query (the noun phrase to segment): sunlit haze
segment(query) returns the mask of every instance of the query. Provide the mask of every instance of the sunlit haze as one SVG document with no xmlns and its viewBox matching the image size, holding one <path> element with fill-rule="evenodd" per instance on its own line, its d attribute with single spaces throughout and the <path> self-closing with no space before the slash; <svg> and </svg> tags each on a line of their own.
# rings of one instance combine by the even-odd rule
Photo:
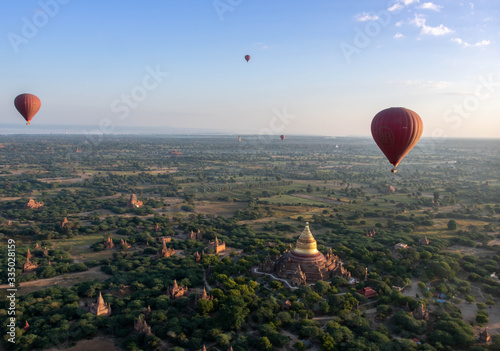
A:
<svg viewBox="0 0 500 351">
<path fill-rule="evenodd" d="M 0 17 L 1 43 L 0 122 L 5 126 L 15 123 L 31 133 L 61 133 L 66 127 L 76 133 L 79 126 L 108 133 L 144 128 L 163 133 L 189 131 L 246 134 L 264 133 L 339 136 L 369 136 L 371 119 L 379 111 L 390 106 L 402 106 L 416 111 L 424 121 L 424 137 L 498 137 L 500 130 L 499 106 L 500 88 L 500 6 L 497 0 L 471 1 L 441 0 L 430 2 L 416 0 L 388 1 L 342 1 L 256 0 L 174 1 L 170 0 L 128 1 L 24 0 L 20 1 L 4 1 Z M 41 109 L 29 128 L 13 106 L 16 95 L 27 92 L 37 95 L 42 101 Z M 248 54 L 252 57 L 247 63 L 243 57 Z"/>
</svg>

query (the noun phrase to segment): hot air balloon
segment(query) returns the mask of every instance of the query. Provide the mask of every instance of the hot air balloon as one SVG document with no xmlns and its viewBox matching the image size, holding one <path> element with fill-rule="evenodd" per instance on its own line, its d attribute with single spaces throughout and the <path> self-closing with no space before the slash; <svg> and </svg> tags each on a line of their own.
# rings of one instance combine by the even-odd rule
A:
<svg viewBox="0 0 500 351">
<path fill-rule="evenodd" d="M 390 163 L 394 165 L 392 171 L 394 174 L 397 170 L 396 167 L 411 149 L 416 145 L 422 134 L 423 130 L 423 122 L 419 115 L 414 111 L 400 107 L 393 107 L 381 111 L 374 116 L 371 125 L 371 129 L 372 135 L 376 143 L 388 159 Z"/>
<path fill-rule="evenodd" d="M 27 122 L 26 124 L 30 126 L 30 121 L 39 110 L 41 106 L 41 102 L 39 98 L 32 94 L 25 93 L 18 95 L 15 99 L 14 104 L 19 113 L 24 117 Z"/>
<path fill-rule="evenodd" d="M 283 141 L 285 139 L 285 135 L 280 135 L 280 139 Z"/>
<path fill-rule="evenodd" d="M 240 135 L 238 138 L 239 143 L 240 142 L 242 142 L 242 139 Z"/>
<path fill-rule="evenodd" d="M 251 56 L 249 55 L 245 55 L 245 57 L 244 57 L 247 62 L 250 60 Z"/>
</svg>

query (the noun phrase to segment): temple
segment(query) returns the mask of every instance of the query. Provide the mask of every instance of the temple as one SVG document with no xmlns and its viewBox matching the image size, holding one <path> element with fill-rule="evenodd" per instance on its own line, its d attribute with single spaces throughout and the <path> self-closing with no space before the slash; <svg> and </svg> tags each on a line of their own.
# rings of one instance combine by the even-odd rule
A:
<svg viewBox="0 0 500 351">
<path fill-rule="evenodd" d="M 213 300 L 213 296 L 207 294 L 205 287 L 204 286 L 203 293 L 202 291 L 201 295 L 196 295 L 195 298 L 195 304 L 202 300 L 211 301 Z"/>
<path fill-rule="evenodd" d="M 134 194 L 133 193 L 130 197 L 130 198 L 127 203 L 127 208 L 138 208 L 143 206 L 143 202 L 138 200 L 136 195 Z"/>
<path fill-rule="evenodd" d="M 430 243 L 430 241 L 426 238 L 428 237 L 424 236 L 425 237 L 419 240 L 419 244 L 423 246 L 431 244 Z"/>
<path fill-rule="evenodd" d="M 175 249 L 171 248 L 168 248 L 166 245 L 167 240 L 163 240 L 162 243 L 162 247 L 158 250 L 157 257 L 160 258 L 167 258 L 173 256 L 175 253 Z"/>
<path fill-rule="evenodd" d="M 130 248 L 131 246 L 126 240 L 122 239 L 121 238 L 121 243 L 122 249 L 126 249 L 125 250 Z"/>
<path fill-rule="evenodd" d="M 137 321 L 134 324 L 134 330 L 139 333 L 144 333 L 147 335 L 152 335 L 151 328 L 152 327 L 148 326 L 147 322 L 140 317 L 142 316 L 139 316 Z"/>
<path fill-rule="evenodd" d="M 106 242 L 104 244 L 105 249 L 110 249 L 114 248 L 114 244 L 111 238 L 108 235 L 108 238 Z"/>
<path fill-rule="evenodd" d="M 424 307 L 423 302 L 416 310 L 412 312 L 413 315 L 415 319 L 419 320 L 423 320 L 427 321 L 429 318 L 429 310 L 425 308 Z"/>
<path fill-rule="evenodd" d="M 225 250 L 226 249 L 225 242 L 222 241 L 217 239 L 217 236 L 216 236 L 214 241 L 209 241 L 209 245 L 208 247 L 209 249 L 213 249 L 216 252 L 214 253 L 218 253 Z"/>
<path fill-rule="evenodd" d="M 26 203 L 25 207 L 28 208 L 33 209 L 37 209 L 43 207 L 44 204 L 42 202 L 38 202 L 32 199 L 29 199 L 28 203 Z"/>
<path fill-rule="evenodd" d="M 23 265 L 23 271 L 24 273 L 28 273 L 36 270 L 39 266 L 38 264 L 34 263 L 33 264 L 30 260 L 33 256 L 28 249 L 27 253 L 27 257 L 26 261 Z"/>
<path fill-rule="evenodd" d="M 484 331 L 479 333 L 479 338 L 480 342 L 485 343 L 489 343 L 491 339 L 491 335 L 489 333 L 487 328 L 486 327 Z"/>
<path fill-rule="evenodd" d="M 69 223 L 66 216 L 65 218 L 64 216 L 64 218 L 61 224 L 61 228 L 64 228 L 66 225 L 67 224 Z"/>
<path fill-rule="evenodd" d="M 188 239 L 195 240 L 202 240 L 203 238 L 203 236 L 199 229 L 198 230 L 196 234 L 192 229 L 189 235 L 188 234 Z"/>
<path fill-rule="evenodd" d="M 273 260 L 268 256 L 265 262 L 259 265 L 259 270 L 263 272 L 270 273 L 275 272 L 279 277 L 291 280 L 292 285 L 303 285 L 307 282 L 315 282 L 319 280 L 326 280 L 336 276 L 341 276 L 350 280 L 351 274 L 343 266 L 339 257 L 333 254 L 331 249 L 326 256 L 317 250 L 317 243 L 312 234 L 309 228 L 309 223 L 307 223 L 302 233 L 298 238 L 295 249 L 287 251 L 276 260 Z"/>
<path fill-rule="evenodd" d="M 111 308 L 109 303 L 105 303 L 102 297 L 102 295 L 100 291 L 99 294 L 96 305 L 94 302 L 90 307 L 90 312 L 95 315 L 98 316 L 104 315 L 105 316 L 110 316 L 111 314 Z"/>
<path fill-rule="evenodd" d="M 182 287 L 178 285 L 176 280 L 175 279 L 173 285 L 167 288 L 167 295 L 173 300 L 175 300 L 188 295 L 188 288 L 186 287 Z"/>
</svg>

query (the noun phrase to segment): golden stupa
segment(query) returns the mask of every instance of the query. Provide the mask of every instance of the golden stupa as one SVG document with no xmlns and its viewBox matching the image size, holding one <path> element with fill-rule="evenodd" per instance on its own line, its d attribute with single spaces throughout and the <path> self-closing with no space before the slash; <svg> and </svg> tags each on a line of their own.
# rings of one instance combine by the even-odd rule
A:
<svg viewBox="0 0 500 351">
<path fill-rule="evenodd" d="M 314 282 L 320 280 L 327 280 L 335 275 L 339 275 L 349 279 L 351 274 L 343 268 L 342 263 L 339 257 L 333 254 L 331 248 L 325 257 L 317 248 L 317 243 L 310 230 L 308 221 L 303 231 L 297 240 L 296 245 L 294 249 L 286 252 L 274 263 L 268 260 L 266 264 L 262 265 L 262 268 L 268 271 L 275 271 L 279 277 L 290 279 L 297 276 L 298 271 L 303 278 L 302 284 L 309 282 Z"/>
<path fill-rule="evenodd" d="M 316 255 L 320 252 L 317 249 L 317 243 L 312 234 L 309 227 L 309 222 L 306 222 L 306 225 L 302 233 L 297 240 L 296 247 L 293 251 L 299 254 L 304 255 Z"/>
</svg>

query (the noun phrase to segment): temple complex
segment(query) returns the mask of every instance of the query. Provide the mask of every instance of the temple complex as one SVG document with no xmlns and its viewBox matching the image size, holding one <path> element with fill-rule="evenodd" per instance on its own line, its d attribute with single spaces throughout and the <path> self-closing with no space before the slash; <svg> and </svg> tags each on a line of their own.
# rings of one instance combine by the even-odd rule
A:
<svg viewBox="0 0 500 351">
<path fill-rule="evenodd" d="M 32 199 L 29 199 L 28 203 L 26 203 L 25 207 L 31 209 L 37 209 L 43 207 L 43 203 L 42 202 L 38 202 Z"/>
<path fill-rule="evenodd" d="M 110 316 L 111 314 L 111 308 L 109 303 L 105 303 L 102 297 L 102 295 L 100 291 L 98 296 L 97 303 L 93 303 L 90 307 L 90 312 L 95 315 L 98 316 L 104 315 L 105 316 Z"/>
<path fill-rule="evenodd" d="M 110 249 L 114 248 L 114 244 L 111 238 L 110 237 L 109 235 L 107 240 L 104 244 L 105 249 Z"/>
<path fill-rule="evenodd" d="M 209 249 L 213 249 L 216 252 L 214 253 L 218 253 L 225 250 L 226 249 L 225 242 L 218 240 L 216 236 L 214 241 L 209 241 L 209 245 L 208 247 Z"/>
<path fill-rule="evenodd" d="M 167 295 L 173 300 L 175 300 L 188 295 L 188 288 L 186 287 L 182 287 L 178 285 L 176 280 L 175 279 L 173 285 L 167 288 Z"/>
<path fill-rule="evenodd" d="M 317 243 L 312 234 L 309 228 L 309 223 L 306 223 L 304 230 L 298 239 L 295 248 L 287 251 L 276 260 L 273 260 L 268 256 L 265 262 L 259 265 L 259 270 L 268 273 L 276 273 L 280 278 L 290 279 L 292 284 L 297 285 L 302 285 L 311 282 L 315 282 L 319 280 L 327 280 L 335 276 L 341 276 L 350 280 L 351 274 L 343 266 L 339 257 L 333 254 L 331 248 L 326 256 L 317 250 Z"/>
<path fill-rule="evenodd" d="M 127 203 L 127 208 L 138 208 L 143 206 L 143 202 L 138 200 L 136 195 L 134 194 L 133 193 L 130 197 L 130 198 Z"/>
</svg>

